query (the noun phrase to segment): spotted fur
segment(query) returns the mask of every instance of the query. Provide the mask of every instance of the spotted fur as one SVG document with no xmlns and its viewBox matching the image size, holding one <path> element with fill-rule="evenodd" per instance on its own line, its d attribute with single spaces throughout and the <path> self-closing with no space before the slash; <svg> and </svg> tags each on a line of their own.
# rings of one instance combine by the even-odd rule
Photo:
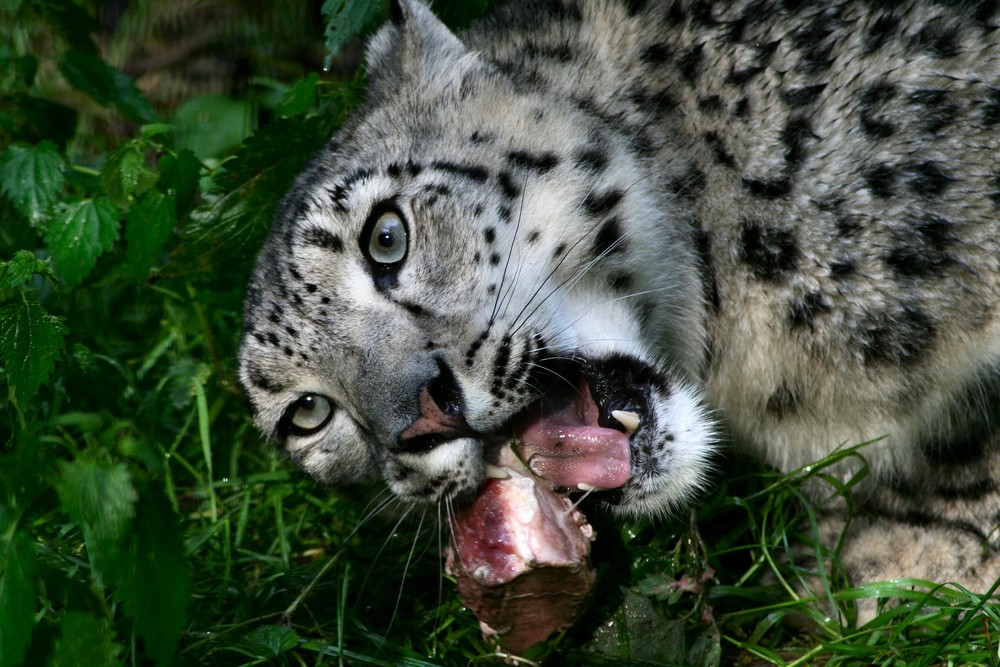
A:
<svg viewBox="0 0 1000 667">
<path fill-rule="evenodd" d="M 393 20 L 374 37 L 368 49 L 369 99 L 306 170 L 283 203 L 248 290 L 239 369 L 258 422 L 308 473 L 331 485 L 382 481 L 405 500 L 432 501 L 475 493 L 491 450 L 508 437 L 516 417 L 578 368 L 605 392 L 600 401 L 625 401 L 643 420 L 632 438 L 633 474 L 620 499 L 623 512 L 656 513 L 680 503 L 701 486 L 721 424 L 734 445 L 785 471 L 809 464 L 840 447 L 887 436 L 863 451 L 872 471 L 853 499 L 867 517 L 852 526 L 844 558 L 859 581 L 902 575 L 952 579 L 985 590 L 1000 576 L 1000 467 L 994 427 L 1000 388 L 1000 246 L 1000 13 L 995 2 L 855 2 L 550 0 L 501 3 L 491 17 L 456 38 L 417 0 L 394 3 Z M 379 263 L 370 232 L 388 211 L 403 221 L 408 240 L 402 262 Z M 334 406 L 322 428 L 304 433 L 293 419 L 314 395 Z"/>
</svg>

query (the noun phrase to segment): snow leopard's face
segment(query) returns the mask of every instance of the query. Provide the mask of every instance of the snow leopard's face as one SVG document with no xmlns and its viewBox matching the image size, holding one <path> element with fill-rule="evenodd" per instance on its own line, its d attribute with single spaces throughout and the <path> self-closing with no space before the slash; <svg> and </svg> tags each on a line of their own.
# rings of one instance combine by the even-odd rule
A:
<svg viewBox="0 0 1000 667">
<path fill-rule="evenodd" d="M 424 9 L 415 5 L 377 36 L 370 54 L 372 80 L 369 104 L 310 166 L 287 197 L 255 271 L 246 300 L 246 332 L 240 354 L 240 376 L 262 431 L 287 449 L 302 468 L 321 481 L 337 485 L 383 480 L 402 499 L 428 501 L 474 494 L 499 446 L 515 438 L 530 466 L 559 487 L 614 489 L 613 499 L 626 511 L 658 511 L 683 498 L 701 483 L 713 432 L 698 397 L 681 379 L 696 353 L 670 339 L 671 327 L 695 326 L 698 294 L 686 289 L 695 261 L 677 240 L 684 226 L 650 194 L 657 184 L 623 138 L 585 110 L 561 108 L 519 85 L 463 46 Z M 667 373 L 665 356 L 683 375 Z"/>
</svg>

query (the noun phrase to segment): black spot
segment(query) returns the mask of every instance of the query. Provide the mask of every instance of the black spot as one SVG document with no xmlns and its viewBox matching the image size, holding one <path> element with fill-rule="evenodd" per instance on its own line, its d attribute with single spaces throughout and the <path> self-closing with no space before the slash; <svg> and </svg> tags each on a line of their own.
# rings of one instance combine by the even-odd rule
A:
<svg viewBox="0 0 1000 667">
<path fill-rule="evenodd" d="M 559 159 L 554 153 L 543 153 L 535 154 L 524 151 L 511 151 L 507 157 L 509 162 L 515 166 L 543 173 L 548 172 L 559 164 Z"/>
<path fill-rule="evenodd" d="M 572 61 L 574 57 L 573 51 L 568 43 L 563 43 L 554 45 L 540 44 L 533 42 L 528 42 L 525 47 L 524 51 L 527 57 L 532 60 L 541 59 L 553 60 L 562 63 L 568 63 Z"/>
<path fill-rule="evenodd" d="M 436 161 L 431 163 L 431 168 L 464 177 L 476 182 L 483 182 L 487 180 L 489 173 L 485 167 L 474 165 L 464 165 L 446 161 Z"/>
<path fill-rule="evenodd" d="M 941 165 L 931 160 L 913 165 L 909 169 L 913 174 L 909 181 L 909 186 L 914 193 L 924 198 L 933 198 L 940 195 L 956 180 L 947 174 Z"/>
<path fill-rule="evenodd" d="M 749 116 L 750 108 L 749 97 L 742 97 L 737 103 L 733 112 L 736 117 L 745 119 Z"/>
<path fill-rule="evenodd" d="M 291 357 L 294 356 L 294 352 L 291 347 L 285 345 L 282 349 L 283 354 L 287 357 Z"/>
<path fill-rule="evenodd" d="M 752 66 L 740 70 L 732 69 L 726 79 L 726 83 L 736 86 L 743 87 L 753 78 L 762 72 L 766 70 L 766 66 Z"/>
<path fill-rule="evenodd" d="M 509 334 L 503 337 L 498 346 L 493 368 L 493 382 L 490 390 L 492 395 L 497 396 L 501 391 L 503 382 L 503 378 L 506 373 L 507 364 L 509 363 L 512 350 L 512 341 Z"/>
<path fill-rule="evenodd" d="M 708 232 L 700 225 L 694 225 L 692 229 L 695 247 L 699 260 L 699 266 L 705 301 L 711 307 L 712 311 L 718 313 L 720 309 L 720 297 L 717 284 L 711 248 L 711 238 Z"/>
<path fill-rule="evenodd" d="M 988 197 L 993 201 L 995 207 L 1000 208 L 1000 173 L 993 173 L 990 179 L 993 190 Z"/>
<path fill-rule="evenodd" d="M 526 236 L 526 242 L 529 244 L 536 244 L 540 237 L 540 232 L 537 230 L 533 230 Z"/>
<path fill-rule="evenodd" d="M 818 138 L 812 129 L 812 125 L 808 119 L 803 117 L 792 117 L 781 132 L 781 140 L 785 148 L 785 159 L 790 168 L 797 168 L 804 159 L 807 153 L 807 143 L 811 140 Z"/>
<path fill-rule="evenodd" d="M 859 342 L 865 365 L 870 367 L 887 366 L 911 366 L 920 362 L 925 354 L 933 344 L 936 331 L 934 323 L 924 311 L 915 306 L 905 306 L 897 312 L 883 312 L 870 314 L 862 325 Z"/>
<path fill-rule="evenodd" d="M 701 72 L 703 61 L 703 44 L 697 44 L 686 49 L 680 53 L 677 59 L 677 67 L 680 74 L 683 79 L 692 84 L 696 82 Z"/>
<path fill-rule="evenodd" d="M 520 195 L 520 188 L 515 182 L 512 175 L 509 171 L 503 170 L 498 173 L 497 179 L 503 196 L 509 199 L 513 199 Z"/>
<path fill-rule="evenodd" d="M 276 334 L 272 331 L 267 333 L 267 339 L 270 344 L 275 347 L 280 347 L 280 340 Z"/>
<path fill-rule="evenodd" d="M 954 223 L 933 214 L 925 214 L 910 221 L 908 232 L 895 240 L 895 246 L 885 255 L 885 263 L 899 276 L 905 278 L 927 278 L 940 276 L 943 270 L 956 262 L 948 252 L 948 248 L 956 239 L 954 232 Z"/>
<path fill-rule="evenodd" d="M 910 102 L 918 107 L 921 122 L 920 126 L 926 133 L 934 134 L 953 123 L 958 109 L 957 105 L 950 99 L 948 91 L 940 89 L 920 89 L 913 92 L 909 97 Z"/>
<path fill-rule="evenodd" d="M 593 242 L 594 257 L 602 257 L 607 254 L 619 252 L 625 249 L 625 245 L 619 223 L 617 218 L 613 217 L 602 224 Z"/>
<path fill-rule="evenodd" d="M 674 26 L 678 26 L 685 22 L 687 16 L 681 2 L 675 2 L 671 4 L 665 17 L 667 23 Z"/>
<path fill-rule="evenodd" d="M 567 247 L 566 243 L 561 243 L 557 245 L 553 252 L 553 259 L 557 259 L 566 251 Z"/>
<path fill-rule="evenodd" d="M 254 386 L 268 393 L 277 394 L 286 390 L 287 385 L 272 378 L 267 375 L 255 364 L 248 364 L 247 369 L 250 383 Z"/>
<path fill-rule="evenodd" d="M 831 306 L 823 295 L 817 292 L 811 292 L 792 303 L 789 315 L 789 322 L 791 330 L 808 328 L 810 332 L 815 331 L 815 322 L 817 317 L 831 310 Z"/>
<path fill-rule="evenodd" d="M 652 44 L 644 49 L 640 56 L 641 61 L 647 65 L 656 66 L 661 65 L 667 61 L 670 57 L 672 52 L 668 46 L 664 44 Z"/>
<path fill-rule="evenodd" d="M 895 133 L 897 128 L 892 122 L 878 116 L 877 112 L 885 108 L 886 104 L 896 96 L 897 90 L 895 86 L 887 83 L 878 83 L 864 89 L 859 98 L 859 105 L 860 111 L 859 118 L 862 129 L 868 135 L 875 138 L 886 138 Z"/>
<path fill-rule="evenodd" d="M 705 141 L 712 152 L 716 161 L 721 164 L 728 167 L 735 167 L 735 160 L 716 132 L 709 132 L 704 135 Z"/>
<path fill-rule="evenodd" d="M 981 122 L 985 127 L 990 128 L 1000 122 L 1000 88 L 988 87 L 988 93 L 986 98 L 983 102 L 981 113 Z"/>
<path fill-rule="evenodd" d="M 763 180 L 744 177 L 742 180 L 743 185 L 753 196 L 764 199 L 776 199 L 787 195 L 791 192 L 792 186 L 791 180 L 787 178 L 781 178 L 770 180 Z"/>
<path fill-rule="evenodd" d="M 889 197 L 895 195 L 895 187 L 898 176 L 898 169 L 892 165 L 883 163 L 873 166 L 862 173 L 862 177 L 867 187 L 872 194 L 878 197 L 883 198 Z"/>
<path fill-rule="evenodd" d="M 593 148 L 582 148 L 574 154 L 574 164 L 579 168 L 588 170 L 594 172 L 601 172 L 607 167 L 609 160 L 608 155 L 603 151 Z"/>
<path fill-rule="evenodd" d="M 327 193 L 335 207 L 342 211 L 346 211 L 346 202 L 350 191 L 356 183 L 370 177 L 374 172 L 369 168 L 359 168 L 344 178 L 339 184 L 327 189 Z"/>
<path fill-rule="evenodd" d="M 310 227 L 305 230 L 302 236 L 304 244 L 315 246 L 333 252 L 341 252 L 344 247 L 342 239 L 338 236 L 325 229 L 316 227 Z"/>
<path fill-rule="evenodd" d="M 740 259 L 746 263 L 754 276 L 760 280 L 778 281 L 784 278 L 786 274 L 796 268 L 800 252 L 792 229 L 767 227 L 756 221 L 744 220 L 741 226 L 741 235 L 739 251 Z"/>
<path fill-rule="evenodd" d="M 496 237 L 496 233 L 494 227 L 487 227 L 483 232 L 486 242 L 492 244 Z"/>
<path fill-rule="evenodd" d="M 725 105 L 720 95 L 700 96 L 697 101 L 699 109 L 707 113 L 718 113 L 725 110 Z"/>
<path fill-rule="evenodd" d="M 633 276 L 628 273 L 616 273 L 609 276 L 608 281 L 608 286 L 613 290 L 621 292 L 628 291 L 631 287 L 633 283 Z"/>
<path fill-rule="evenodd" d="M 706 179 L 705 173 L 693 163 L 684 174 L 675 178 L 670 181 L 668 186 L 671 193 L 679 199 L 691 201 L 699 197 L 704 191 Z"/>
<path fill-rule="evenodd" d="M 418 304 L 411 302 L 405 301 L 401 301 L 398 303 L 409 312 L 413 315 L 420 316 L 428 314 L 425 308 Z"/>
<path fill-rule="evenodd" d="M 510 207 L 505 205 L 498 206 L 497 214 L 500 220 L 505 223 L 509 223 L 512 215 L 512 211 Z"/>
<path fill-rule="evenodd" d="M 605 215 L 611 211 L 624 197 L 624 191 L 615 189 L 601 193 L 589 192 L 582 203 L 584 210 L 590 215 L 596 217 L 600 217 Z"/>
<path fill-rule="evenodd" d="M 938 23 L 926 26 L 917 33 L 912 42 L 914 48 L 927 53 L 937 58 L 950 58 L 958 54 L 957 35 L 955 28 L 950 26 L 943 26 Z"/>
<path fill-rule="evenodd" d="M 841 259 L 831 263 L 829 269 L 831 277 L 837 280 L 843 280 L 855 274 L 857 270 L 854 262 L 849 259 Z"/>
<path fill-rule="evenodd" d="M 398 163 L 394 162 L 389 165 L 386 170 L 387 173 L 390 177 L 395 178 L 399 176 L 402 172 L 402 166 Z"/>
<path fill-rule="evenodd" d="M 493 134 L 479 130 L 475 130 L 470 137 L 470 142 L 474 144 L 482 144 L 491 143 L 494 139 Z"/>
<path fill-rule="evenodd" d="M 712 16 L 712 2 L 695 2 L 691 7 L 691 18 L 693 24 L 705 28 L 710 28 L 719 25 L 719 21 Z"/>
<path fill-rule="evenodd" d="M 866 52 L 871 53 L 883 47 L 889 39 L 893 37 L 897 32 L 900 24 L 900 18 L 892 14 L 884 14 L 874 21 L 868 34 L 865 38 L 865 48 Z"/>
<path fill-rule="evenodd" d="M 649 0 L 625 0 L 625 5 L 628 12 L 631 16 L 635 16 L 643 12 L 646 8 Z"/>
<path fill-rule="evenodd" d="M 501 260 L 501 255 L 498 253 L 492 253 L 489 258 L 489 263 L 495 266 L 499 264 Z"/>
<path fill-rule="evenodd" d="M 801 398 L 783 381 L 781 384 L 768 399 L 765 406 L 765 411 L 770 415 L 779 420 L 799 413 Z"/>
<path fill-rule="evenodd" d="M 799 108 L 811 104 L 816 101 L 826 87 L 827 83 L 817 84 L 781 90 L 780 95 L 785 102 L 792 108 Z"/>
</svg>

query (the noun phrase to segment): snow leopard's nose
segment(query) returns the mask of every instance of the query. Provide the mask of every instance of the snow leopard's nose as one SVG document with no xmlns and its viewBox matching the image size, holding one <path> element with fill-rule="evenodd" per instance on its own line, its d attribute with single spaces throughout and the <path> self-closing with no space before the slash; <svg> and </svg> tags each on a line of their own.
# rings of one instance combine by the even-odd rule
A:
<svg viewBox="0 0 1000 667">
<path fill-rule="evenodd" d="M 437 359 L 439 374 L 434 378 L 420 387 L 418 391 L 419 416 L 400 435 L 398 444 L 400 449 L 411 451 L 427 451 L 443 443 L 456 438 L 470 436 L 471 430 L 463 417 L 462 394 L 454 375 L 450 368 L 443 361 Z"/>
</svg>

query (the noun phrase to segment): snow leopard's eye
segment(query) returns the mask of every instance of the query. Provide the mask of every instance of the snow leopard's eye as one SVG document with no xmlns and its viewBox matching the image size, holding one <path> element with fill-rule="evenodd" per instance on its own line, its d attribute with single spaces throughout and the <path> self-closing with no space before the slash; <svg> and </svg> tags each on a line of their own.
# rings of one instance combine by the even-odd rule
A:
<svg viewBox="0 0 1000 667">
<path fill-rule="evenodd" d="M 312 434 L 327 424 L 334 412 L 331 402 L 326 398 L 317 394 L 305 394 L 290 406 L 285 416 L 288 431 L 295 435 L 303 436 Z"/>
<path fill-rule="evenodd" d="M 372 216 L 367 225 L 362 237 L 362 247 L 368 259 L 382 270 L 398 265 L 406 257 L 408 246 L 408 234 L 406 226 L 401 215 L 396 210 L 386 210 Z"/>
</svg>

